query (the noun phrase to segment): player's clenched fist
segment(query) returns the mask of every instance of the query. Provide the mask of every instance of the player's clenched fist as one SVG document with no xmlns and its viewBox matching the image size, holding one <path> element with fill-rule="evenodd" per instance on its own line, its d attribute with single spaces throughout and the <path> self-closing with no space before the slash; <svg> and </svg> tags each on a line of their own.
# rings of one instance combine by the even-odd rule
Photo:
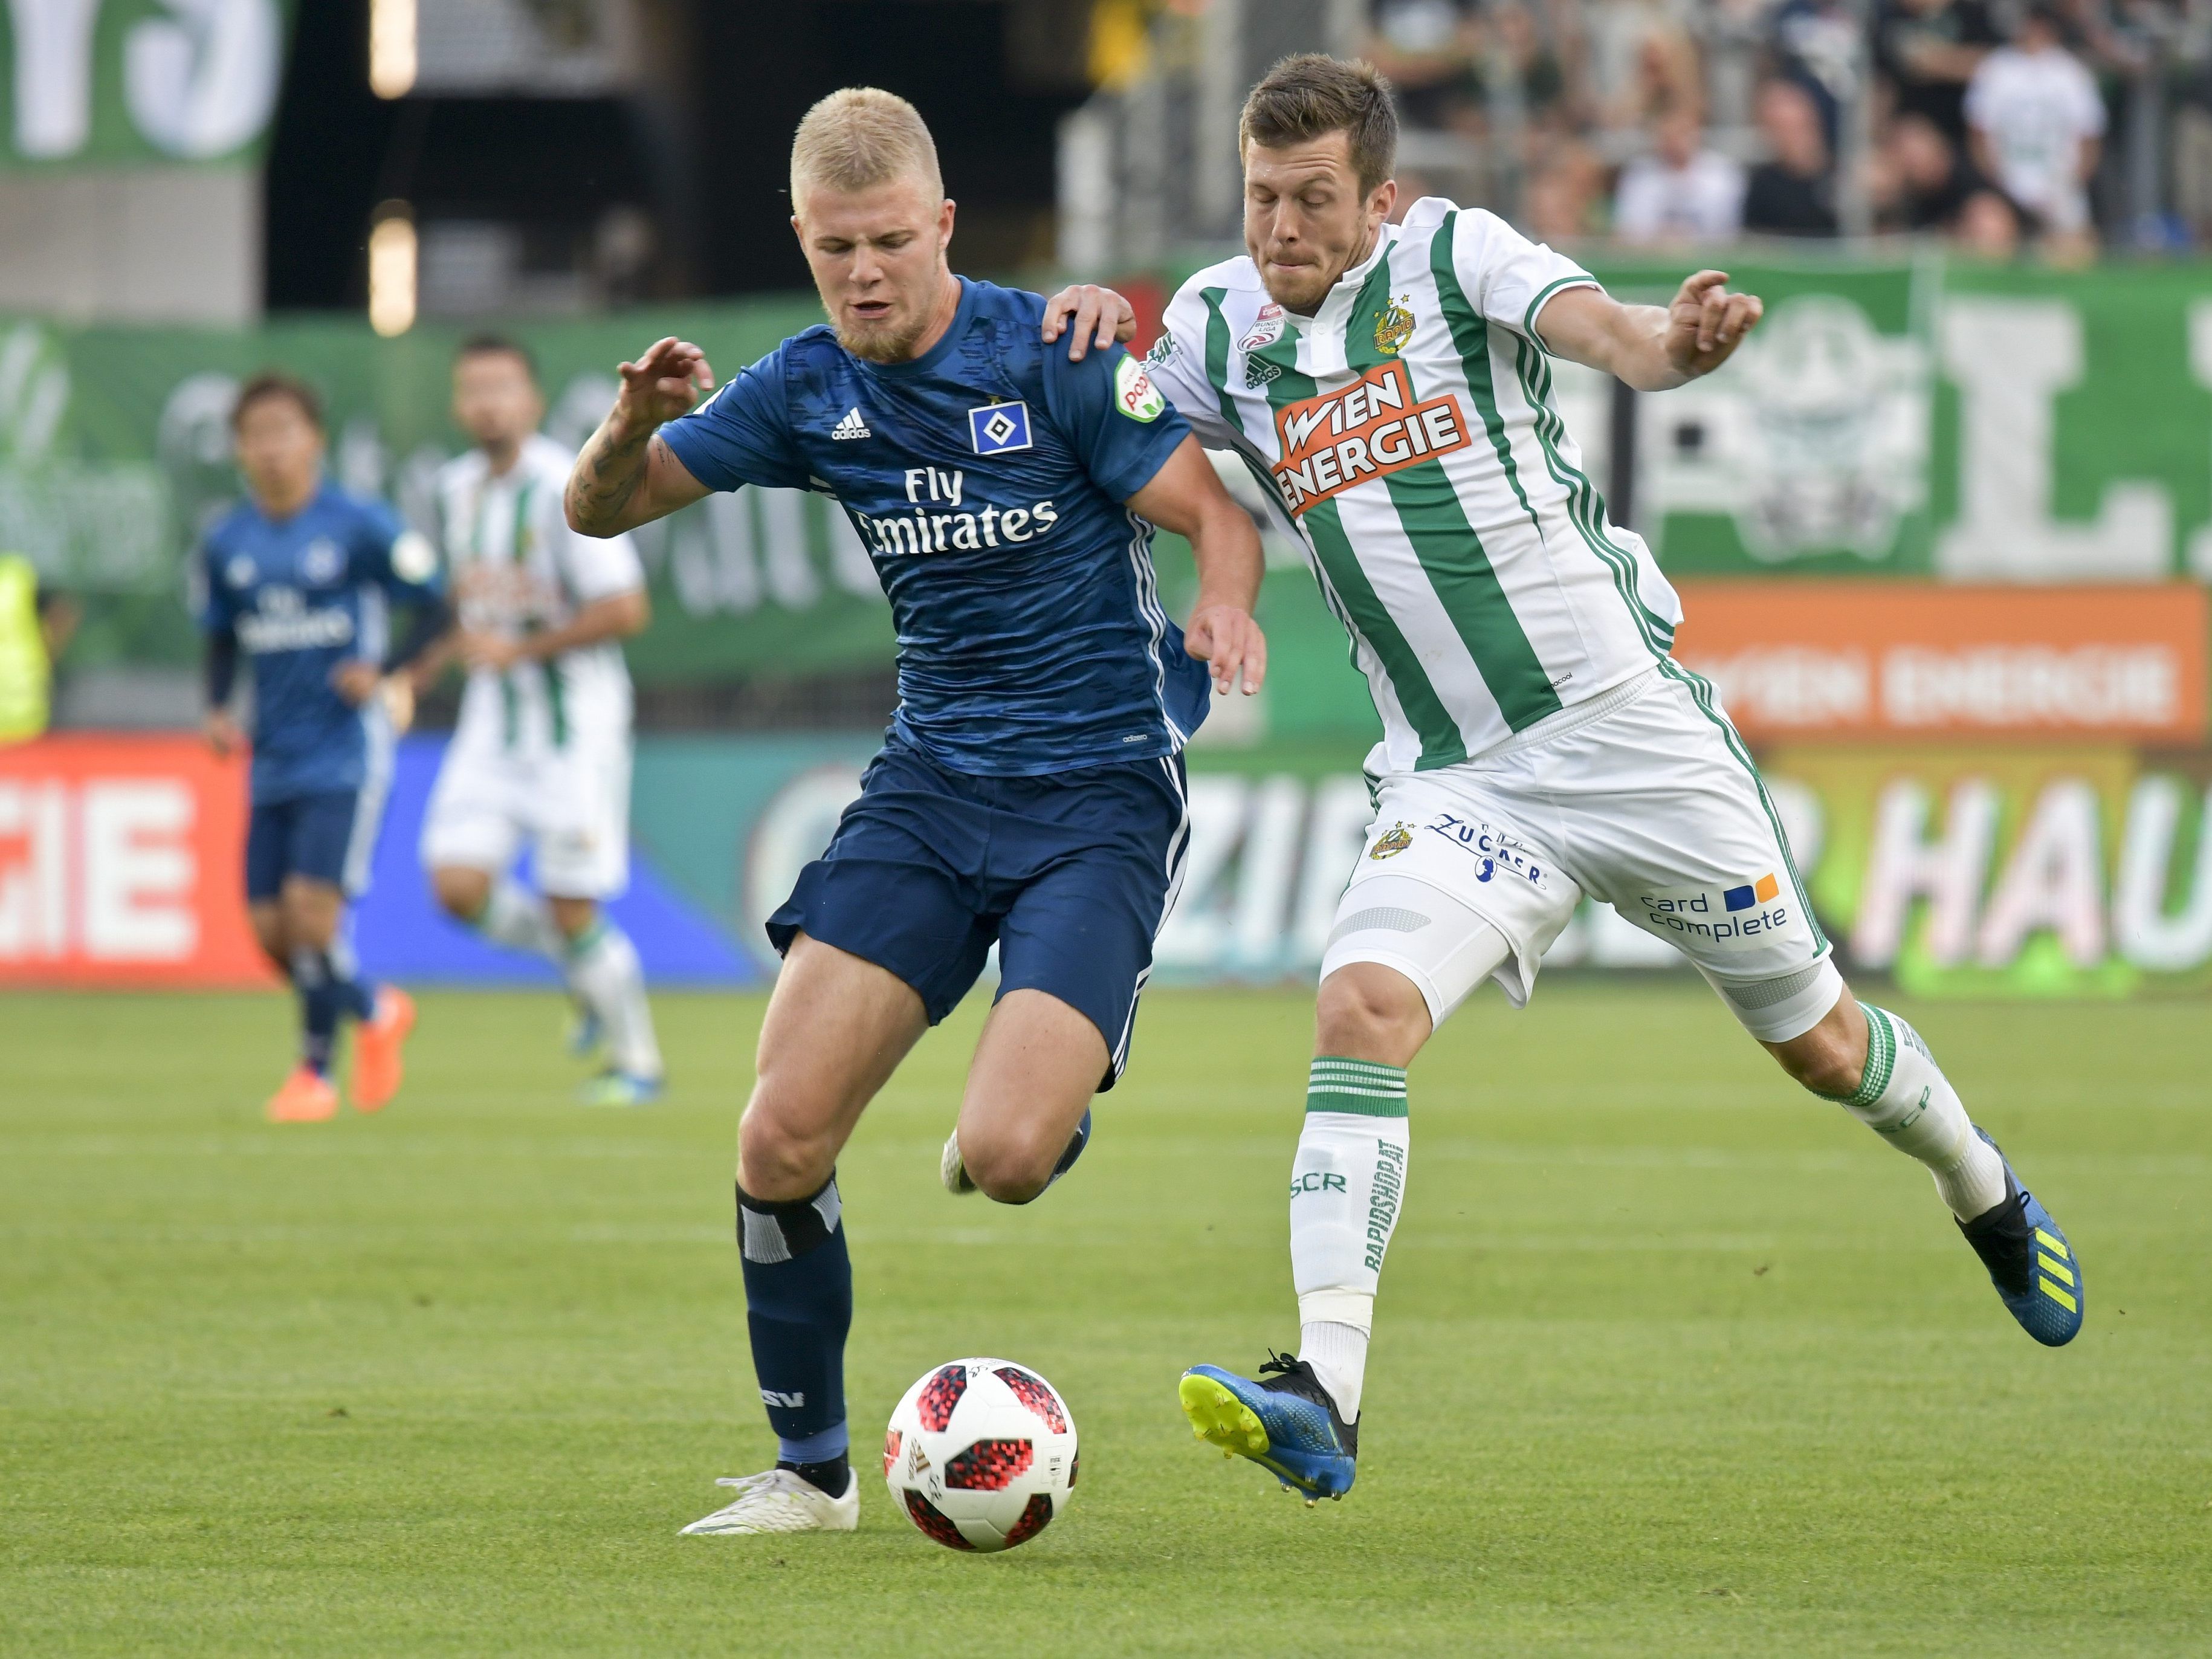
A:
<svg viewBox="0 0 2212 1659">
<path fill-rule="evenodd" d="M 658 341 L 635 362 L 619 364 L 622 388 L 616 411 L 617 420 L 632 428 L 653 429 L 690 411 L 701 394 L 713 391 L 716 383 L 705 354 L 697 345 L 669 336 Z"/>
<path fill-rule="evenodd" d="M 1266 674 L 1267 647 L 1263 632 L 1249 611 L 1226 603 L 1202 606 L 1194 611 L 1186 629 L 1186 650 L 1192 658 L 1209 663 L 1216 691 L 1225 695 L 1235 687 L 1241 670 L 1246 696 L 1258 693 Z"/>
<path fill-rule="evenodd" d="M 1672 366 L 1686 379 L 1708 374 L 1725 362 L 1763 315 L 1763 303 L 1757 296 L 1728 292 L 1726 272 L 1705 269 L 1686 279 L 1670 307 L 1665 343 L 1666 354 Z"/>
</svg>

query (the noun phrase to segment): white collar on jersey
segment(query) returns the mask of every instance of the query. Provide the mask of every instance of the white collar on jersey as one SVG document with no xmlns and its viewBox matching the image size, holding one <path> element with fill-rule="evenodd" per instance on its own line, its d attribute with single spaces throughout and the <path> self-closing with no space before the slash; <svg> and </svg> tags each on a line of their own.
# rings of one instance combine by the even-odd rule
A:
<svg viewBox="0 0 2212 1659">
<path fill-rule="evenodd" d="M 1312 318 L 1294 319 L 1302 337 L 1299 348 L 1302 371 L 1316 378 L 1349 372 L 1346 347 L 1350 314 L 1367 279 L 1399 237 L 1398 228 L 1387 223 L 1381 227 L 1375 246 L 1364 260 L 1346 270 Z"/>
</svg>

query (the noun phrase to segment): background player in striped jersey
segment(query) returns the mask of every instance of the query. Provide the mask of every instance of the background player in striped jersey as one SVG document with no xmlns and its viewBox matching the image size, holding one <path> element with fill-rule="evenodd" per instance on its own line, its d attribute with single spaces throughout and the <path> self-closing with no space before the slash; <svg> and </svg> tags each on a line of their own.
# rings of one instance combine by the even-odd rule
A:
<svg viewBox="0 0 2212 1659">
<path fill-rule="evenodd" d="M 592 539 L 568 528 L 561 502 L 573 456 L 538 430 L 545 410 L 532 359 L 519 343 L 485 335 L 464 343 L 453 365 L 453 416 L 476 447 L 440 471 L 437 497 L 459 629 L 441 647 L 468 669 L 459 720 L 426 814 L 421 854 L 442 908 L 495 943 L 543 957 L 559 969 L 579 1011 L 571 1047 L 587 1054 L 604 1040 L 607 1066 L 584 1090 L 586 1103 L 613 1107 L 645 1103 L 660 1093 L 663 1068 L 636 949 L 600 907 L 627 885 L 632 692 L 619 641 L 645 628 L 650 614 L 641 563 L 629 538 Z M 536 892 L 517 881 L 511 869 L 524 846 L 532 850 Z"/>
<path fill-rule="evenodd" d="M 1396 125 L 1387 85 L 1369 66 L 1310 55 L 1284 60 L 1253 90 L 1243 115 L 1246 253 L 1198 272 L 1175 295 L 1149 369 L 1206 443 L 1237 454 L 1280 502 L 1369 681 L 1385 735 L 1366 763 L 1378 810 L 1322 963 L 1317 1041 L 1291 1197 L 1293 1268 L 1304 1334 L 1298 1359 L 1270 1361 L 1257 1382 L 1207 1364 L 1185 1375 L 1181 1398 L 1201 1437 L 1260 1461 L 1309 1498 L 1349 1488 L 1377 1274 L 1399 1212 L 1408 1157 L 1405 1069 L 1438 1023 L 1486 978 L 1522 1005 L 1549 946 L 1586 893 L 1683 951 L 1787 1073 L 1922 1162 L 2018 1322 L 2040 1342 L 2063 1344 L 2081 1326 L 2081 1274 L 2061 1232 L 1977 1128 L 1917 1033 L 1893 1014 L 1857 1003 L 1838 975 L 1757 771 L 1707 684 L 1670 659 L 1680 605 L 1640 538 L 1611 523 L 1551 397 L 1554 353 L 1660 392 L 1719 368 L 1761 315 L 1713 270 L 1690 276 L 1668 308 L 1618 304 L 1581 268 L 1486 212 L 1428 198 L 1392 225 Z M 1072 353 L 1134 325 L 1118 295 L 1069 289 L 1048 307 L 1048 339 L 1072 313 Z"/>
</svg>

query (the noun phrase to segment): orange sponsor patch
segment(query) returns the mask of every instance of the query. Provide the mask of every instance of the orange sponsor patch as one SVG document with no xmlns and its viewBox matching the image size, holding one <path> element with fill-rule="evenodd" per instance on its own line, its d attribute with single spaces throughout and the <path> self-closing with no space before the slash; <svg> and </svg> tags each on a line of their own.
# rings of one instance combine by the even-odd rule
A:
<svg viewBox="0 0 2212 1659">
<path fill-rule="evenodd" d="M 1416 403 L 1407 373 L 1400 362 L 1378 364 L 1347 387 L 1285 405 L 1275 412 L 1281 458 L 1273 470 L 1289 511 L 1297 515 L 1352 486 L 1465 447 L 1471 441 L 1461 408 L 1449 393 Z"/>
</svg>

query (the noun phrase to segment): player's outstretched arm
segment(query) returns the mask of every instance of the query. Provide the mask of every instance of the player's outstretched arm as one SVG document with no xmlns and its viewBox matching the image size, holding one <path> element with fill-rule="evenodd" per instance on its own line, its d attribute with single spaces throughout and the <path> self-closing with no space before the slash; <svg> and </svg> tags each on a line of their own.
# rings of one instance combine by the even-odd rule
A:
<svg viewBox="0 0 2212 1659">
<path fill-rule="evenodd" d="M 1230 497 L 1195 438 L 1186 437 L 1148 483 L 1128 500 L 1127 506 L 1148 520 L 1190 540 L 1200 578 L 1200 594 L 1186 627 L 1186 647 L 1192 657 L 1209 662 L 1217 691 L 1226 693 L 1235 686 L 1241 669 L 1246 696 L 1258 692 L 1266 674 L 1266 639 L 1251 615 L 1265 568 L 1260 538 L 1249 516 Z"/>
<path fill-rule="evenodd" d="M 1669 307 L 1625 305 L 1594 288 L 1563 289 L 1544 306 L 1535 322 L 1544 345 L 1555 354 L 1614 375 L 1639 392 L 1669 390 L 1713 371 L 1728 360 L 1763 314 L 1763 303 L 1757 296 L 1728 292 L 1726 272 L 1706 269 L 1687 278 Z"/>
<path fill-rule="evenodd" d="M 578 455 L 563 499 L 568 524 L 579 534 L 605 538 L 665 516 L 709 494 L 658 435 L 659 426 L 690 411 L 700 393 L 713 391 L 716 381 L 701 349 L 672 337 L 659 341 L 636 361 L 618 366 L 623 385 L 616 405 Z"/>
</svg>

